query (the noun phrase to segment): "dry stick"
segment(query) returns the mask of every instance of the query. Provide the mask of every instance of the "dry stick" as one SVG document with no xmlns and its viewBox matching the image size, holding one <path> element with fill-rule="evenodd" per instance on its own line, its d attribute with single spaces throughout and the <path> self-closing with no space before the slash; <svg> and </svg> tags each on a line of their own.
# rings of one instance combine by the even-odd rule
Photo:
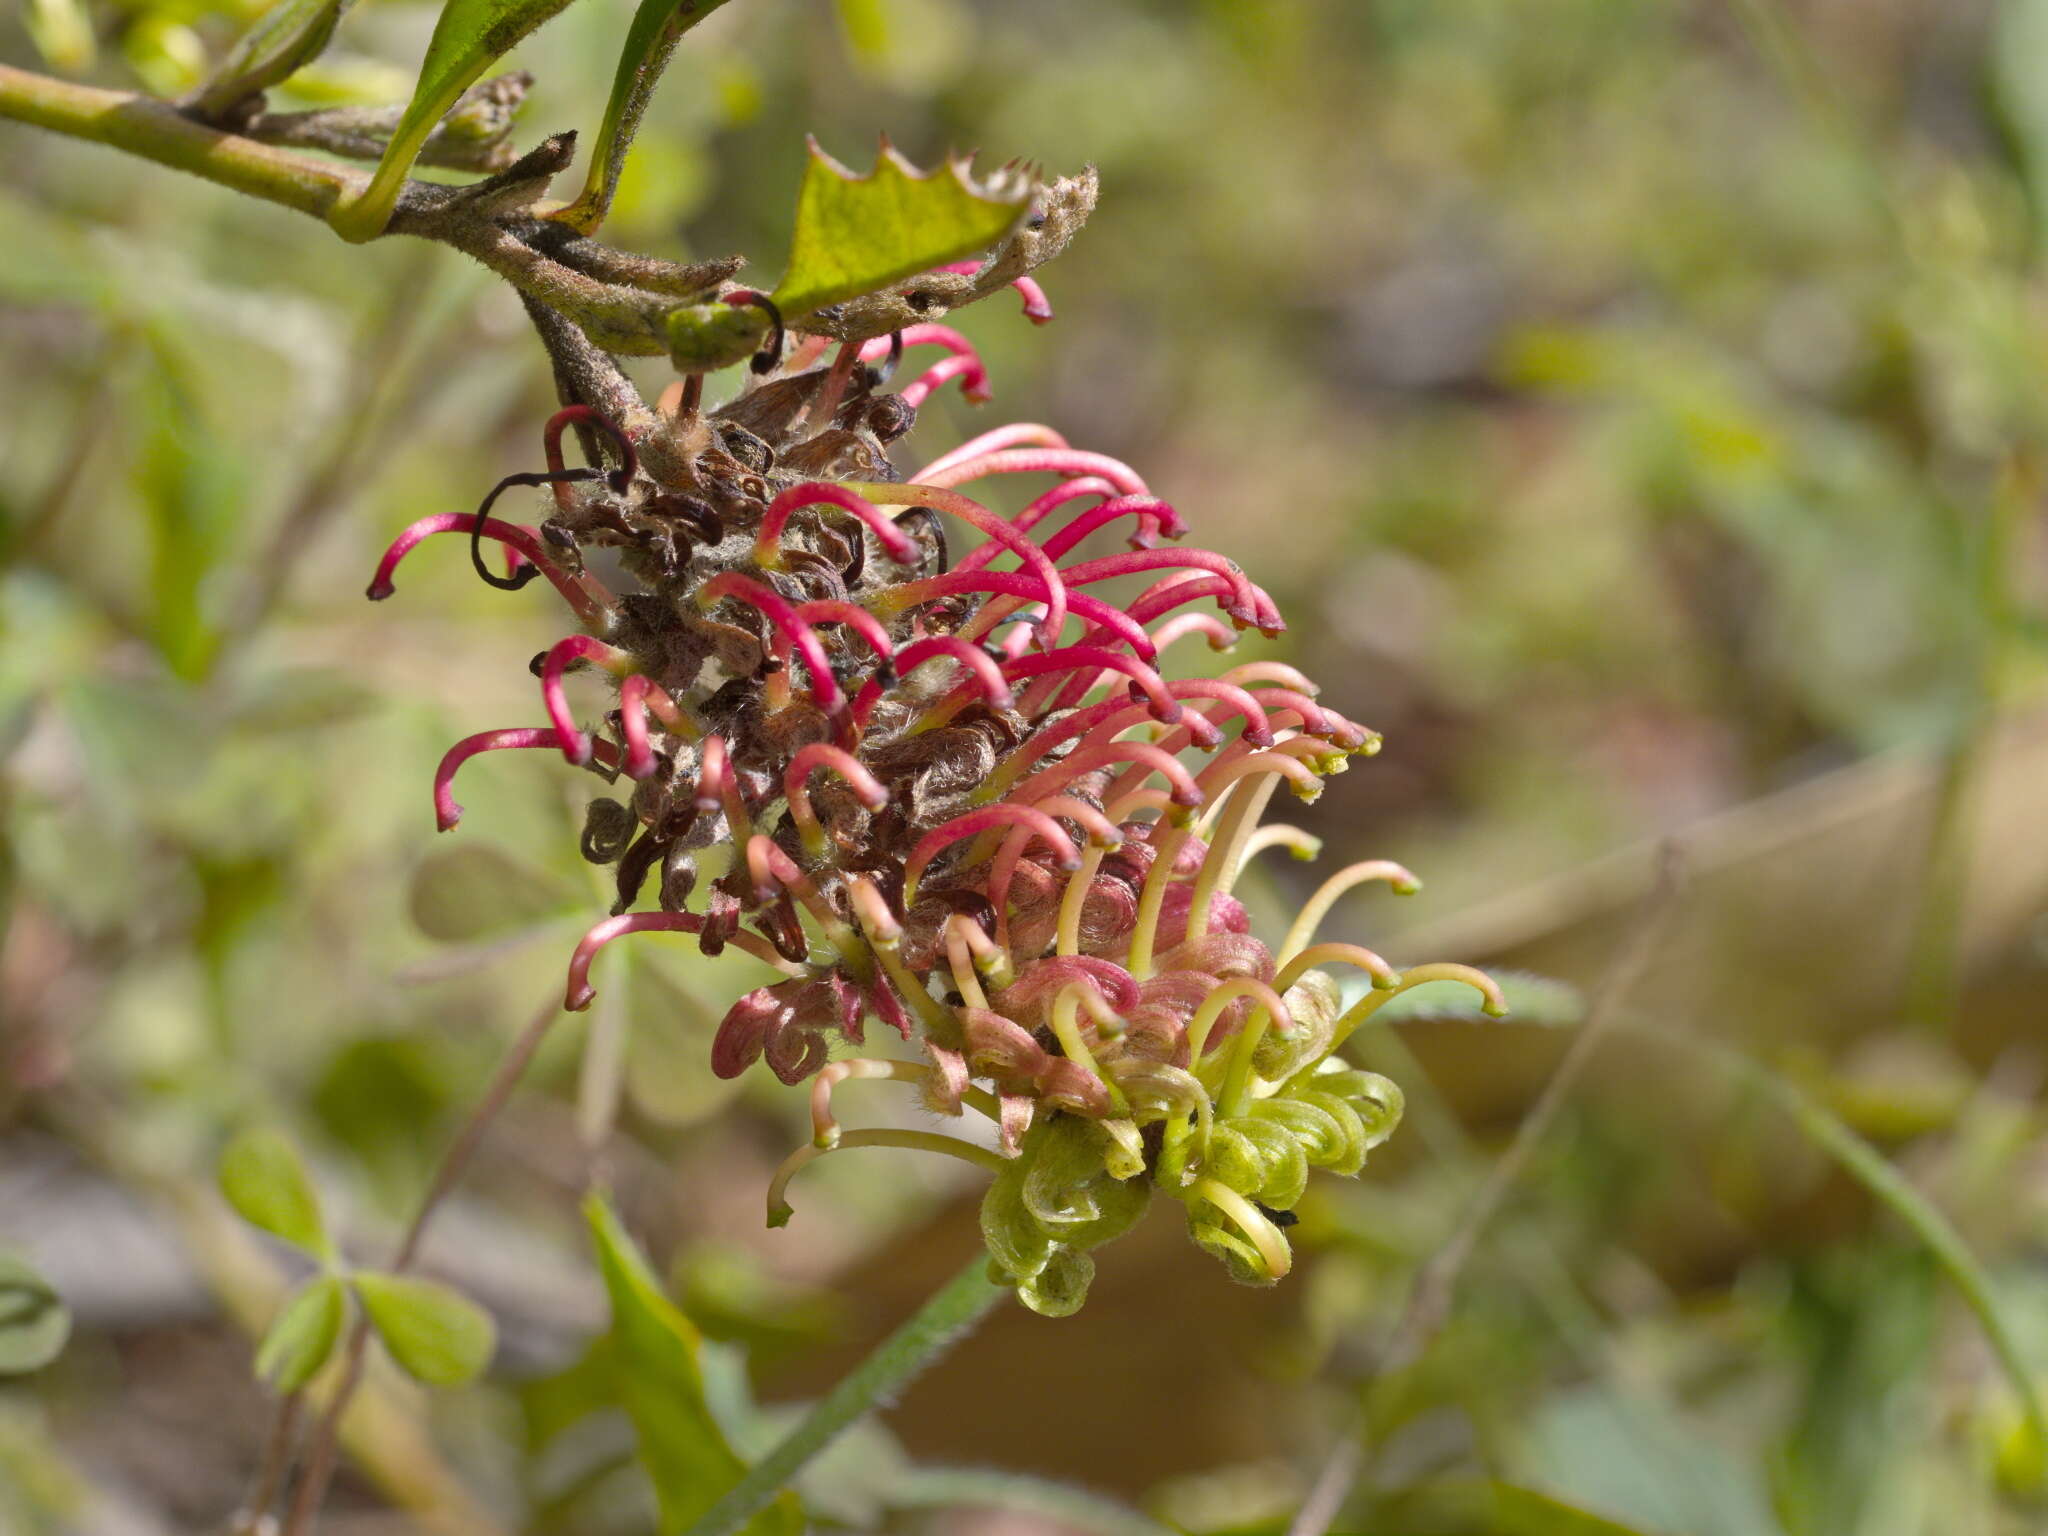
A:
<svg viewBox="0 0 2048 1536">
<path fill-rule="evenodd" d="M 1417 1275 L 1402 1314 L 1375 1355 L 1371 1373 L 1379 1379 L 1413 1361 L 1447 1318 L 1458 1281 L 1483 1232 L 1525 1170 L 1539 1141 L 1547 1133 L 1656 949 L 1682 883 L 1681 847 L 1673 840 L 1660 849 L 1656 878 L 1635 928 L 1599 983 L 1581 1027 L 1508 1147 L 1477 1191 L 1449 1240 Z M 1323 1536 L 1342 1509 L 1364 1465 L 1362 1410 L 1329 1454 L 1286 1536 Z"/>
<path fill-rule="evenodd" d="M 486 1090 L 445 1155 L 386 1272 L 399 1273 L 410 1267 L 432 1216 L 460 1180 L 490 1124 L 505 1107 L 545 1035 L 562 1011 L 559 998 L 552 996 L 509 1047 Z M 367 1315 L 358 1315 L 346 1344 L 343 1374 L 312 1435 L 306 1462 L 283 1531 L 283 1536 L 307 1536 L 336 1466 L 341 1421 L 362 1376 L 370 1332 Z"/>
</svg>

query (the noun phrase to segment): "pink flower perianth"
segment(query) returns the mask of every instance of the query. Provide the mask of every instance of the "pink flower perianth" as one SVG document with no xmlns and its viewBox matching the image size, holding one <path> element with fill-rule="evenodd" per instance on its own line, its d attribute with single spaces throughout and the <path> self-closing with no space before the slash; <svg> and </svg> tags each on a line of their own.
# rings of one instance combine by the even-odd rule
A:
<svg viewBox="0 0 2048 1536">
<path fill-rule="evenodd" d="M 1047 425 L 1036 423 L 1010 423 L 986 431 L 949 450 L 932 461 L 913 478 L 920 479 L 945 473 L 953 466 L 1008 448 L 1031 447 L 1065 450 L 1071 446 L 1066 437 Z"/>
<path fill-rule="evenodd" d="M 961 663 L 965 687 L 978 688 L 984 701 L 996 709 L 1008 709 L 1013 695 L 1001 665 L 981 647 L 953 636 L 934 636 L 912 642 L 891 658 L 887 674 L 869 678 L 854 699 L 851 712 L 855 725 L 864 728 L 876 704 L 904 678 L 932 660 L 951 659 Z"/>
<path fill-rule="evenodd" d="M 400 562 L 424 539 L 437 533 L 473 533 L 481 522 L 483 536 L 496 539 L 541 571 L 584 622 L 600 622 L 615 600 L 593 577 L 568 577 L 546 558 L 532 528 L 472 514 L 451 513 L 430 515 L 411 524 L 394 539 L 381 558 L 365 594 L 374 602 L 389 598 L 396 591 L 392 578 Z"/>
<path fill-rule="evenodd" d="M 947 325 L 927 323 L 906 327 L 900 334 L 900 344 L 905 349 L 925 345 L 944 346 L 950 355 L 926 371 L 900 392 L 904 400 L 912 406 L 921 405 L 930 394 L 954 377 L 961 378 L 963 398 L 974 404 L 985 404 L 991 397 L 987 373 L 977 350 L 963 334 Z M 860 347 L 859 360 L 870 363 L 888 356 L 894 344 L 889 338 L 877 338 Z"/>
<path fill-rule="evenodd" d="M 576 634 L 559 641 L 546 652 L 540 678 L 544 705 L 561 743 L 565 758 L 574 766 L 583 766 L 593 759 L 592 739 L 577 728 L 569 711 L 562 684 L 563 676 L 568 667 L 577 661 L 592 661 L 619 669 L 630 668 L 631 657 L 589 636 Z"/>
<path fill-rule="evenodd" d="M 696 593 L 697 604 L 707 611 L 727 597 L 747 604 L 760 611 L 802 657 L 810 672 L 813 692 L 821 709 L 835 714 L 845 703 L 823 645 L 815 631 L 779 593 L 755 580 L 736 572 L 726 572 L 705 583 Z"/>
<path fill-rule="evenodd" d="M 836 483 L 811 481 L 786 489 L 770 502 L 755 541 L 754 560 L 765 569 L 778 568 L 782 561 L 780 542 L 791 515 L 801 509 L 822 505 L 834 506 L 856 515 L 873 531 L 891 560 L 904 564 L 913 562 L 917 553 L 911 540 L 871 501 Z"/>
<path fill-rule="evenodd" d="M 563 744 L 559 731 L 551 726 L 491 730 L 469 736 L 452 745 L 441 759 L 434 778 L 433 795 L 437 828 L 443 832 L 451 830 L 460 822 L 464 809 L 453 799 L 452 786 L 455 774 L 470 758 L 492 750 L 558 748 Z M 598 743 L 596 754 L 599 759 L 616 762 L 616 749 L 609 743 Z"/>
<path fill-rule="evenodd" d="M 990 806 L 954 817 L 928 833 L 914 847 L 904 865 L 905 905 L 912 903 L 922 874 L 946 847 L 985 830 L 1006 824 L 1022 825 L 1033 831 L 1053 850 L 1062 869 L 1069 872 L 1080 867 L 1080 854 L 1071 838 L 1055 819 L 1031 806 L 1004 803 Z"/>
<path fill-rule="evenodd" d="M 1035 324 L 1047 324 L 1056 317 L 1042 286 L 1028 274 L 1012 279 L 1010 286 L 1022 297 L 1024 315 Z M 981 263 L 969 260 L 945 264 L 933 270 L 964 275 L 975 275 L 980 269 Z"/>
</svg>

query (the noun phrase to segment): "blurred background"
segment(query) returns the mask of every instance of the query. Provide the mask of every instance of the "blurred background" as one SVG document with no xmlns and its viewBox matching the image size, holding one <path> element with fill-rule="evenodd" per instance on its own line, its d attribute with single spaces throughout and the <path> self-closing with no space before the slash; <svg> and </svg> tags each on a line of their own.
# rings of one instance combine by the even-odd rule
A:
<svg viewBox="0 0 2048 1536">
<path fill-rule="evenodd" d="M 2048 626 L 2047 5 L 2040 0 L 1043 0 L 741 0 L 692 34 L 655 105 L 606 237 L 671 258 L 741 252 L 779 271 L 807 130 L 852 164 L 885 132 L 921 162 L 952 146 L 1102 172 L 1101 210 L 1045 280 L 1059 320 L 1030 327 L 1007 295 L 954 317 L 989 357 L 998 400 L 978 413 L 944 390 L 898 458 L 911 465 L 1000 420 L 1039 419 L 1130 463 L 1281 601 L 1292 631 L 1239 649 L 1297 663 L 1388 743 L 1296 818 L 1325 841 L 1325 865 L 1388 855 L 1424 876 L 1421 895 L 1349 897 L 1327 929 L 1405 963 L 1446 957 L 1532 973 L 1507 1026 L 1414 1016 L 1361 1047 L 1409 1091 L 1409 1122 L 1359 1183 L 1312 1183 L 1296 1275 L 1275 1291 L 1238 1290 L 1162 1215 L 1105 1252 L 1087 1309 L 1065 1322 L 1001 1313 L 810 1482 L 816 1515 L 862 1529 L 1016 1533 L 1151 1527 L 999 1472 L 1061 1478 L 1193 1533 L 1275 1530 L 1370 1398 L 1373 1531 L 1633 1530 L 1675 1536 L 1893 1536 L 2041 1531 L 2042 1448 L 1928 1248 L 1703 1040 L 1726 1044 L 1843 1117 L 1951 1217 L 1980 1255 L 2034 1372 L 2048 1377 Z M 557 636 L 547 602 L 483 589 L 453 543 L 416 554 L 388 604 L 361 592 L 390 535 L 538 462 L 547 370 L 511 293 L 446 250 L 399 240 L 348 248 L 313 221 L 96 149 L 0 125 L 0 1243 L 37 1266 L 74 1315 L 61 1359 L 0 1389 L 0 1531 L 211 1530 L 247 1485 L 270 1414 L 248 1360 L 289 1273 L 213 1193 L 217 1148 L 240 1126 L 282 1124 L 306 1147 L 352 1253 L 383 1254 L 489 1070 L 607 898 L 574 847 L 589 783 L 535 754 L 471 765 L 460 833 L 434 836 L 428 781 L 455 736 L 539 718 L 525 659 Z M 604 1314 L 575 1211 L 613 1082 L 627 1092 L 607 1166 L 625 1212 L 709 1338 L 712 1381 L 735 1422 L 822 1389 L 974 1246 L 976 1177 L 875 1150 L 806 1172 L 788 1229 L 760 1225 L 767 1173 L 805 1137 L 803 1094 L 708 1076 L 710 1029 L 759 968 L 650 940 L 608 955 L 604 1007 L 562 1023 L 426 1250 L 425 1267 L 488 1303 L 505 1341 L 488 1385 L 430 1399 L 389 1384 L 387 1445 L 343 1476 L 328 1530 L 649 1530 L 622 1424 L 581 1412 L 574 1366 Z M 1649 888 L 1652 846 L 1677 834 L 1691 877 L 1621 1024 L 1471 1261 L 1449 1320 L 1391 1394 L 1361 1379 L 1410 1288 L 1531 1103 Z M 0 59 L 161 94 L 186 89 L 254 7 L 216 0 L 29 0 L 0 19 Z M 537 76 L 517 137 L 596 125 L 624 21 L 621 0 L 592 0 L 510 58 Z M 285 105 L 403 99 L 434 8 L 365 0 Z M 1494 1524 L 1466 1490 L 1525 1488 L 1616 1524 Z M 1282 925 L 1318 872 L 1269 856 L 1247 894 L 1261 926 Z"/>
</svg>

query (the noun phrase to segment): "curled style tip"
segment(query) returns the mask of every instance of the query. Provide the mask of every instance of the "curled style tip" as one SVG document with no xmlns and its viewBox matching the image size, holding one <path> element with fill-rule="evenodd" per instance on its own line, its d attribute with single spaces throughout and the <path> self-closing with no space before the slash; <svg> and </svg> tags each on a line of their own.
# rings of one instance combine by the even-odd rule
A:
<svg viewBox="0 0 2048 1536">
<path fill-rule="evenodd" d="M 472 564 L 478 576 L 488 585 L 503 591 L 520 591 L 542 572 L 530 562 L 503 576 L 491 570 L 485 558 L 482 543 L 489 512 L 501 494 L 509 489 L 594 481 L 604 478 L 601 472 L 593 469 L 564 469 L 541 472 L 523 472 L 504 477 L 486 496 L 478 507 L 470 533 L 469 546 Z M 370 595 L 375 599 L 389 595 L 388 589 L 380 594 L 373 585 Z"/>
<path fill-rule="evenodd" d="M 594 429 L 609 437 L 616 449 L 620 460 L 619 467 L 602 475 L 613 491 L 623 494 L 638 471 L 638 454 L 631 440 L 620 426 L 591 406 L 575 404 L 564 407 L 549 418 L 543 429 L 544 448 L 550 472 L 558 475 L 565 472 L 560 444 L 564 432 L 571 427 Z"/>
<path fill-rule="evenodd" d="M 777 367 L 782 359 L 786 335 L 784 319 L 779 307 L 769 297 L 754 290 L 736 290 L 725 295 L 725 302 L 736 307 L 757 307 L 765 312 L 770 322 L 770 331 L 766 342 L 751 360 L 750 368 L 757 375 L 765 375 Z"/>
</svg>

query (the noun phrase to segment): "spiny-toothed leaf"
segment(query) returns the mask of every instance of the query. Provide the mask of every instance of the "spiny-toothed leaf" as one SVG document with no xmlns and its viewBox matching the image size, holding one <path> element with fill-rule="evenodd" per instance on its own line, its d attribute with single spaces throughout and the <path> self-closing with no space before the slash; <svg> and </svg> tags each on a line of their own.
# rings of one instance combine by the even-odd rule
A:
<svg viewBox="0 0 2048 1536">
<path fill-rule="evenodd" d="M 282 1133 L 269 1129 L 255 1129 L 236 1137 L 223 1152 L 219 1168 L 219 1187 L 230 1204 L 247 1222 L 305 1251 L 324 1256 L 330 1250 L 316 1190 L 296 1149 Z"/>
<path fill-rule="evenodd" d="M 457 1386 L 475 1378 L 488 1366 L 495 1348 L 495 1326 L 488 1312 L 453 1289 L 429 1280 L 360 1271 L 352 1279 L 367 1315 L 394 1361 L 414 1379 L 431 1386 Z"/>
<path fill-rule="evenodd" d="M 701 1337 L 668 1297 L 611 1208 L 595 1194 L 584 1205 L 612 1314 L 611 1355 L 616 1367 L 616 1392 L 638 1435 L 640 1459 L 655 1487 L 664 1536 L 686 1530 L 747 1472 L 747 1465 L 732 1449 L 708 1405 L 700 1365 Z M 743 1528 L 751 1536 L 799 1536 L 804 1519 L 794 1494 L 787 1491 Z"/>
<path fill-rule="evenodd" d="M 420 150 L 440 120 L 498 59 L 567 6 L 573 0 L 445 0 L 427 49 L 413 95 L 367 187 L 359 195 L 339 201 L 328 214 L 331 226 L 348 241 L 368 241 L 382 233 Z"/>
<path fill-rule="evenodd" d="M 334 1274 L 321 1274 L 310 1279 L 291 1295 L 260 1343 L 255 1358 L 256 1374 L 272 1381 L 281 1392 L 292 1393 L 304 1387 L 331 1357 L 347 1314 L 344 1282 Z"/>
<path fill-rule="evenodd" d="M 1008 234 L 1025 215 L 1036 187 L 1036 178 L 1008 168 L 982 181 L 973 177 L 968 160 L 953 156 L 932 171 L 921 173 L 884 140 L 873 171 L 861 177 L 829 158 L 812 138 L 801 187 L 788 267 L 773 296 L 786 315 L 805 314 L 865 294 L 950 261 L 983 251 Z"/>
<path fill-rule="evenodd" d="M 190 105 L 203 116 L 214 117 L 284 81 L 326 49 L 340 19 L 354 0 L 278 0 L 248 28 L 206 82 L 191 97 Z"/>
<path fill-rule="evenodd" d="M 49 1283 L 24 1260 L 0 1253 L 0 1376 L 24 1374 L 39 1369 L 57 1356 L 68 1339 L 71 1325 L 69 1313 Z"/>
<path fill-rule="evenodd" d="M 1008 235 L 1026 215 L 1039 185 L 1036 177 L 1011 167 L 977 180 L 966 160 L 954 156 L 930 172 L 920 172 L 884 140 L 873 171 L 861 177 L 830 158 L 812 138 L 800 189 L 788 265 L 772 299 L 792 325 L 825 306 L 874 293 L 936 266 L 984 251 Z M 713 304 L 679 308 L 668 315 L 669 346 L 676 368 L 688 372 L 708 371 L 743 359 L 759 345 L 768 321 L 760 309 Z"/>
<path fill-rule="evenodd" d="M 649 100 L 681 36 L 728 0 L 641 0 L 625 39 L 600 131 L 592 147 L 592 159 L 584 190 L 573 204 L 552 217 L 586 234 L 596 231 L 608 211 L 627 155 Z"/>
</svg>

